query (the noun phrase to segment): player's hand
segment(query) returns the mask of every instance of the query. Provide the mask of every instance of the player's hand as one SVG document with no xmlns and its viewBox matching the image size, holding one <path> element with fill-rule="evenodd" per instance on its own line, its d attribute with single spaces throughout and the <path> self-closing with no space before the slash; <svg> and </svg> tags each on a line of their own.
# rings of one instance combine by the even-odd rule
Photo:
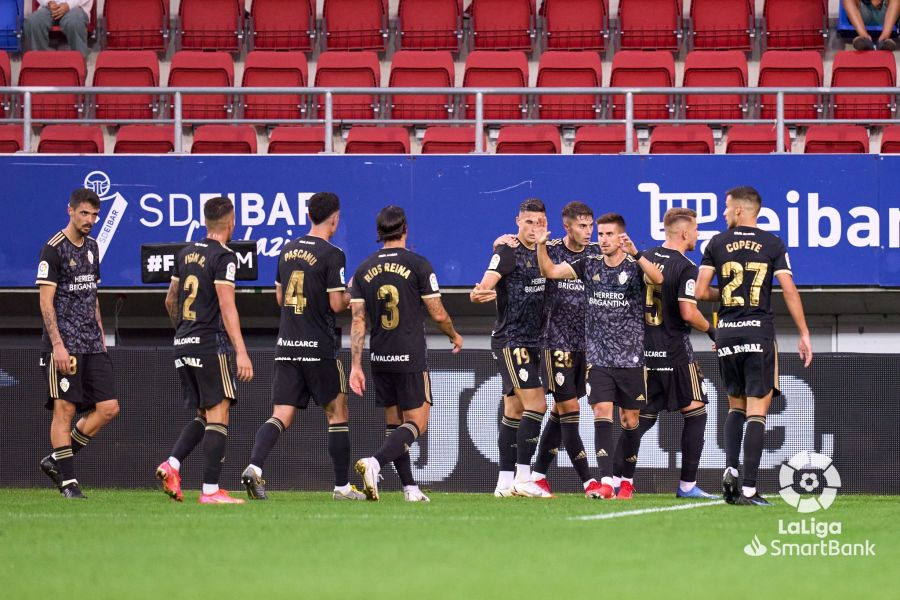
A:
<svg viewBox="0 0 900 600">
<path fill-rule="evenodd" d="M 633 256 L 638 253 L 638 251 L 635 245 L 626 232 L 619 235 L 619 240 L 620 246 L 624 252 L 628 254 Z"/>
<path fill-rule="evenodd" d="M 252 364 L 246 351 L 236 354 L 237 375 L 237 379 L 242 382 L 248 382 L 252 380 L 254 375 Z"/>
<path fill-rule="evenodd" d="M 53 359 L 55 368 L 59 373 L 66 374 L 72 374 L 72 367 L 70 355 L 64 345 L 60 344 L 53 347 Z"/>
<path fill-rule="evenodd" d="M 454 335 L 450 339 L 451 343 L 453 347 L 452 354 L 458 354 L 461 350 L 463 346 L 464 341 L 462 336 L 458 332 L 454 332 Z"/>
<path fill-rule="evenodd" d="M 496 299 L 496 291 L 491 289 L 484 289 L 479 282 L 470 293 L 470 301 L 474 303 L 483 303 L 492 301 Z"/>
<path fill-rule="evenodd" d="M 808 333 L 800 336 L 798 347 L 800 357 L 804 362 L 804 367 L 809 367 L 811 363 L 813 355 L 810 338 Z"/>
<path fill-rule="evenodd" d="M 366 388 L 365 376 L 362 370 L 358 368 L 352 368 L 349 377 L 349 384 L 354 393 L 360 396 L 363 396 Z"/>
<path fill-rule="evenodd" d="M 706 332 L 707 335 L 712 342 L 715 343 L 716 339 L 716 329 L 711 324 Z"/>
<path fill-rule="evenodd" d="M 546 223 L 545 221 L 534 228 L 534 232 L 536 239 L 536 243 L 540 245 L 546 244 L 550 237 L 551 232 L 546 229 Z"/>
<path fill-rule="evenodd" d="M 496 239 L 493 243 L 493 248 L 495 249 L 502 245 L 506 245 L 510 247 L 514 248 L 518 247 L 520 243 L 518 237 L 513 234 L 503 234 Z"/>
</svg>

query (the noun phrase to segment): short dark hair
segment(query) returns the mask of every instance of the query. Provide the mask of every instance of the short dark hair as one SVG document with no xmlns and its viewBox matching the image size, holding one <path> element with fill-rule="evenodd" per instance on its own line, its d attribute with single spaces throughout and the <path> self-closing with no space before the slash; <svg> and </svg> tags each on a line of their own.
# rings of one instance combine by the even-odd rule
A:
<svg viewBox="0 0 900 600">
<path fill-rule="evenodd" d="M 340 210 L 340 201 L 336 194 L 329 192 L 318 192 L 309 198 L 307 205 L 310 218 L 315 225 L 319 225 L 334 214 Z"/>
<path fill-rule="evenodd" d="M 533 212 L 546 213 L 546 209 L 544 203 L 540 199 L 534 198 L 528 198 L 521 203 L 519 212 Z"/>
<path fill-rule="evenodd" d="M 383 208 L 378 214 L 376 220 L 376 225 L 379 242 L 398 240 L 407 232 L 407 221 L 405 212 L 401 207 L 394 205 L 390 205 Z"/>
<path fill-rule="evenodd" d="M 234 207 L 231 200 L 228 197 L 220 196 L 207 200 L 204 205 L 204 217 L 207 224 L 211 223 L 215 224 L 234 211 Z"/>
<path fill-rule="evenodd" d="M 562 211 L 562 217 L 565 219 L 575 220 L 580 217 L 587 216 L 593 219 L 594 215 L 592 209 L 584 203 L 579 201 L 572 201 L 565 205 Z"/>
<path fill-rule="evenodd" d="M 681 207 L 674 207 L 667 210 L 664 216 L 664 227 L 668 229 L 680 221 L 687 220 L 696 220 L 697 213 L 692 209 Z"/>
<path fill-rule="evenodd" d="M 726 197 L 731 196 L 734 200 L 745 201 L 756 205 L 758 208 L 762 206 L 762 201 L 760 193 L 754 188 L 750 186 L 738 186 L 726 191 Z"/>
<path fill-rule="evenodd" d="M 624 218 L 619 214 L 610 212 L 602 215 L 598 218 L 596 222 L 598 225 L 605 224 L 615 224 L 620 226 L 624 230 L 626 227 L 626 223 Z"/>
<path fill-rule="evenodd" d="M 100 200 L 97 194 L 92 190 L 84 188 L 78 188 L 71 193 L 69 201 L 69 206 L 76 209 L 80 204 L 85 203 L 98 210 L 100 206 Z"/>
</svg>

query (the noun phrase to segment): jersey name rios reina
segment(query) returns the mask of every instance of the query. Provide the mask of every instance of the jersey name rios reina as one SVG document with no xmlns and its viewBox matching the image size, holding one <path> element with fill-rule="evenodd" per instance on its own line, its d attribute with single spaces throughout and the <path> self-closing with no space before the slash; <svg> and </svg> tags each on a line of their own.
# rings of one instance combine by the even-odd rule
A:
<svg viewBox="0 0 900 600">
<path fill-rule="evenodd" d="M 773 277 L 781 273 L 791 274 L 790 262 L 783 241 L 773 234 L 754 227 L 740 226 L 715 235 L 709 242 L 703 256 L 700 269 L 711 269 L 715 271 L 721 296 L 716 335 L 718 339 L 752 338 L 775 339 L 774 317 L 771 307 L 771 297 Z"/>
<path fill-rule="evenodd" d="M 696 304 L 695 289 L 698 272 L 697 266 L 679 251 L 658 246 L 645 251 L 642 255 L 658 267 L 665 277 L 662 285 L 648 284 L 646 288 L 645 307 L 645 361 L 648 369 L 663 369 L 690 364 L 694 361 L 693 350 L 690 340 L 690 326 L 681 316 L 679 302 L 688 302 Z"/>
<path fill-rule="evenodd" d="M 346 259 L 343 251 L 326 240 L 312 236 L 304 236 L 286 244 L 280 254 L 275 283 L 281 286 L 283 297 L 278 338 L 276 348 L 276 361 L 285 360 L 317 361 L 323 359 L 336 359 L 340 346 L 340 337 L 335 325 L 335 314 L 331 308 L 329 293 L 345 291 L 344 273 Z"/>
<path fill-rule="evenodd" d="M 541 274 L 537 260 L 536 249 L 530 249 L 520 243 L 517 247 L 513 248 L 504 244 L 495 249 L 487 270 L 500 276 L 496 289 L 497 318 L 492 333 L 492 349 L 523 347 L 539 348 L 541 340 L 545 279 Z"/>
<path fill-rule="evenodd" d="M 236 254 L 221 242 L 205 238 L 182 249 L 176 259 L 172 279 L 178 285 L 178 320 L 174 342 L 176 353 L 183 355 L 194 353 L 223 354 L 229 351 L 230 345 L 224 326 L 215 285 L 228 285 L 234 287 L 237 265 Z"/>
<path fill-rule="evenodd" d="M 365 309 L 370 327 L 370 363 L 373 371 L 388 372 L 424 372 L 427 368 L 426 342 L 424 325 L 427 309 L 424 304 L 424 299 L 440 297 L 440 290 L 436 276 L 428 260 L 422 256 L 403 248 L 387 248 L 373 254 L 359 266 L 350 282 L 351 303 L 365 303 Z"/>
<path fill-rule="evenodd" d="M 101 329 L 96 317 L 97 286 L 100 282 L 100 271 L 99 250 L 96 240 L 87 236 L 79 247 L 73 244 L 61 230 L 45 244 L 40 254 L 36 284 L 54 286 L 56 290 L 53 301 L 59 333 L 66 350 L 71 354 L 105 352 Z M 49 352 L 53 347 L 45 328 L 42 337 L 42 349 Z"/>
<path fill-rule="evenodd" d="M 580 280 L 547 280 L 543 302 L 543 325 L 541 346 L 546 349 L 570 351 L 585 351 L 585 313 L 587 302 L 584 283 Z M 599 255 L 600 251 L 598 244 L 591 243 L 578 252 L 570 250 L 562 238 L 548 241 L 547 246 L 548 254 L 553 263 L 558 264 L 563 262 L 572 263 L 580 258 Z"/>
</svg>

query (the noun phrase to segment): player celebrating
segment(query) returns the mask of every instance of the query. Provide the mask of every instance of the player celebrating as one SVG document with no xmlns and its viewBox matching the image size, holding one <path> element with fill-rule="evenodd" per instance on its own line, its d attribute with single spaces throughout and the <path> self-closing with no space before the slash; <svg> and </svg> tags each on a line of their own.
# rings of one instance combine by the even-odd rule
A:
<svg viewBox="0 0 900 600">
<path fill-rule="evenodd" d="M 168 459 L 157 467 L 156 476 L 161 480 L 165 493 L 177 501 L 182 501 L 180 464 L 202 440 L 204 459 L 202 494 L 199 498 L 200 504 L 245 503 L 243 499 L 233 498 L 218 485 L 225 454 L 230 406 L 236 402 L 235 385 L 230 369 L 229 340 L 234 347 L 238 380 L 248 382 L 253 378 L 253 369 L 242 337 L 235 300 L 236 255 L 225 244 L 230 241 L 235 225 L 234 208 L 230 199 L 222 196 L 207 200 L 203 208 L 208 235 L 200 241 L 191 244 L 179 251 L 165 303 L 171 321 L 175 327 L 175 365 L 184 389 L 186 405 L 198 410 L 198 416 L 184 427 Z"/>
<path fill-rule="evenodd" d="M 263 463 L 280 436 L 291 424 L 298 410 L 307 408 L 310 397 L 324 409 L 328 423 L 328 451 L 334 467 L 335 481 L 333 496 L 334 500 L 364 500 L 365 496 L 349 484 L 350 440 L 346 382 L 342 365 L 337 356 L 340 346 L 340 339 L 335 328 L 335 314 L 347 309 L 350 295 L 345 292 L 345 256 L 343 251 L 329 242 L 337 230 L 340 214 L 339 198 L 334 194 L 321 191 L 308 200 L 308 211 L 312 224 L 309 234 L 286 244 L 282 249 L 276 273 L 276 300 L 281 309 L 279 333 L 276 351 L 272 397 L 274 407 L 272 416 L 258 428 L 249 464 L 241 478 L 250 499 L 267 499 L 262 472 Z"/>
<path fill-rule="evenodd" d="M 589 399 L 595 418 L 595 445 L 601 478 L 599 496 L 605 499 L 615 498 L 612 482 L 612 425 L 613 403 L 619 406 L 624 439 L 623 446 L 627 462 L 636 463 L 640 442 L 638 426 L 640 409 L 646 404 L 643 355 L 645 276 L 650 284 L 663 284 L 663 275 L 655 265 L 639 252 L 625 231 L 625 221 L 619 214 L 608 213 L 597 219 L 599 243 L 602 255 L 588 256 L 570 263 L 554 264 L 547 252 L 548 231 L 542 228 L 537 231 L 538 257 L 542 274 L 551 279 L 579 279 L 584 282 L 587 297 L 586 324 L 587 328 L 586 351 L 588 370 Z M 623 478 L 618 497 L 629 500 L 633 493 L 633 482 Z"/>
<path fill-rule="evenodd" d="M 716 344 L 720 371 L 729 399 L 729 409 L 724 428 L 727 465 L 723 478 L 724 498 L 729 504 L 771 506 L 757 491 L 757 475 L 763 447 L 766 417 L 773 395 L 779 393 L 777 348 L 771 300 L 773 275 L 782 287 L 785 302 L 799 333 L 799 354 L 807 368 L 812 361 L 812 350 L 800 296 L 794 283 L 789 260 L 784 243 L 780 238 L 757 227 L 757 218 L 762 205 L 761 195 L 753 187 L 741 186 L 727 191 L 724 215 L 728 230 L 712 237 L 704 253 L 698 279 L 696 293 L 698 299 L 721 302 L 716 333 Z M 739 467 L 742 432 L 745 462 L 742 489 L 738 489 Z M 720 289 L 709 288 L 714 273 Z"/>
<path fill-rule="evenodd" d="M 377 403 L 385 408 L 386 424 L 395 426 L 374 456 L 360 459 L 355 466 L 363 481 L 366 497 L 374 502 L 379 499 L 378 484 L 381 470 L 386 464 L 403 460 L 409 465 L 408 449 L 426 429 L 432 403 L 430 380 L 428 372 L 424 324 L 424 314 L 426 310 L 441 332 L 449 338 L 455 354 L 459 352 L 463 343 L 442 303 L 437 278 L 428 260 L 406 248 L 408 229 L 406 215 L 402 208 L 392 205 L 381 209 L 376 220 L 378 239 L 384 243 L 383 248 L 366 259 L 357 270 L 350 284 L 352 314 L 350 387 L 357 394 L 362 396 L 366 388 L 366 381 L 362 366 L 362 355 L 366 331 L 366 317 L 371 327 L 370 359 Z M 416 485 L 406 485 L 404 481 L 404 496 L 407 501 L 429 501 Z"/>
<path fill-rule="evenodd" d="M 501 373 L 504 396 L 504 409 L 499 438 L 500 470 L 495 496 L 551 497 L 550 493 L 531 480 L 531 463 L 540 435 L 541 426 L 546 408 L 546 401 L 540 377 L 540 342 L 545 281 L 538 266 L 535 248 L 537 229 L 546 229 L 546 208 L 539 199 L 527 199 L 521 204 L 517 218 L 519 246 L 514 247 L 504 244 L 498 246 L 481 281 L 469 296 L 473 302 L 486 302 L 496 298 L 497 320 L 492 333 L 491 345 Z"/>
<path fill-rule="evenodd" d="M 41 251 L 36 282 L 39 287 L 40 308 L 44 324 L 41 365 L 45 368 L 49 390 L 45 407 L 53 412 L 50 435 L 53 452 L 41 460 L 40 468 L 54 483 L 65 498 L 78 499 L 85 497 L 75 476 L 74 457 L 119 411 L 111 362 L 105 344 L 97 290 L 100 279 L 99 249 L 96 240 L 88 235 L 99 217 L 100 200 L 94 192 L 86 189 L 76 189 L 70 196 L 68 209 L 69 224 L 49 240 Z M 71 423 L 76 413 L 91 411 L 81 418 L 70 431 Z"/>
</svg>

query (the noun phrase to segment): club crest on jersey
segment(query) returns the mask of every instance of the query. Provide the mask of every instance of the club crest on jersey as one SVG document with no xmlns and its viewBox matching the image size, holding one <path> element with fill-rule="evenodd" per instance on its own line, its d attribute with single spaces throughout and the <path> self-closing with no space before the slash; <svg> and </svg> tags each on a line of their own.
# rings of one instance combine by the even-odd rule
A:
<svg viewBox="0 0 900 600">
<path fill-rule="evenodd" d="M 438 281 L 436 275 L 437 274 L 432 273 L 429 279 L 432 291 L 436 292 L 439 291 Z"/>
<path fill-rule="evenodd" d="M 47 261 L 41 261 L 38 268 L 37 277 L 42 279 L 49 277 L 49 265 Z"/>
<path fill-rule="evenodd" d="M 63 392 L 67 392 L 70 386 L 69 380 L 65 377 L 60 380 L 59 385 L 61 389 Z"/>
<path fill-rule="evenodd" d="M 491 259 L 488 268 L 488 270 L 492 270 L 496 269 L 499 265 L 501 259 L 500 258 L 499 254 L 494 254 Z"/>
<path fill-rule="evenodd" d="M 89 263 L 90 264 L 92 265 L 94 261 L 94 255 L 92 251 L 90 250 L 88 250 L 87 255 Z"/>
<path fill-rule="evenodd" d="M 521 381 L 526 382 L 527 382 L 529 376 L 527 371 L 523 368 L 521 368 L 518 374 Z"/>
<path fill-rule="evenodd" d="M 694 297 L 695 295 L 695 279 L 689 279 L 685 285 L 685 293 L 687 296 Z"/>
<path fill-rule="evenodd" d="M 624 285 L 628 280 L 629 279 L 629 275 L 627 272 L 623 271 L 619 273 L 618 277 L 618 281 L 620 285 Z"/>
<path fill-rule="evenodd" d="M 557 372 L 555 376 L 555 381 L 558 385 L 562 386 L 565 381 L 565 377 L 562 372 Z"/>
<path fill-rule="evenodd" d="M 226 279 L 234 283 L 236 275 L 236 265 L 233 263 L 228 263 L 226 270 Z"/>
</svg>

